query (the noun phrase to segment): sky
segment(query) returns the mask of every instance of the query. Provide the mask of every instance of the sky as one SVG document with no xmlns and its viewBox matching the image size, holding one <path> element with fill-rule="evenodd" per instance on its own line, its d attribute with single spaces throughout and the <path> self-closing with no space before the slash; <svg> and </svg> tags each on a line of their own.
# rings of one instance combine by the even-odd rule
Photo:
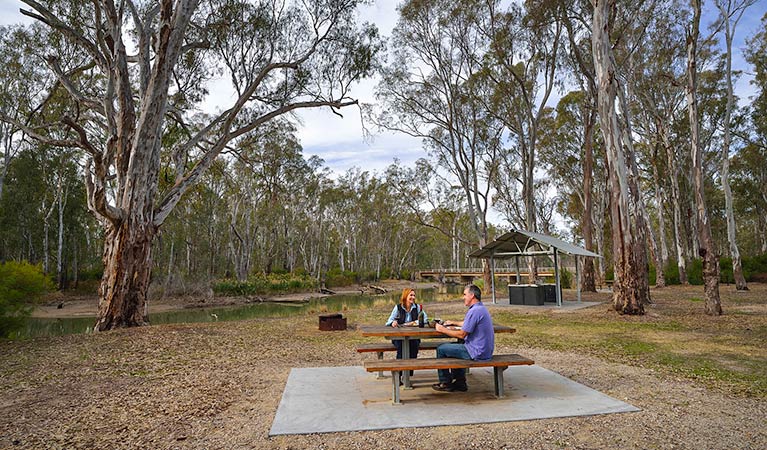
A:
<svg viewBox="0 0 767 450">
<path fill-rule="evenodd" d="M 427 156 L 420 140 L 405 135 L 387 132 L 365 137 L 359 108 L 348 107 L 341 110 L 342 118 L 325 109 L 304 110 L 299 115 L 301 124 L 297 133 L 303 147 L 305 156 L 318 155 L 337 176 L 354 167 L 369 171 L 381 172 L 396 159 L 405 165 L 411 165 L 419 158 Z M 747 70 L 735 86 L 735 93 L 744 103 L 753 92 L 749 82 L 752 77 L 741 52 L 746 38 L 752 36 L 760 25 L 762 16 L 767 12 L 767 0 L 759 0 L 747 10 L 737 27 L 733 50 L 733 68 Z M 401 2 L 394 0 L 376 0 L 373 4 L 365 6 L 359 11 L 360 19 L 375 23 L 384 37 L 389 37 L 397 19 L 396 5 Z M 32 20 L 20 14 L 18 9 L 25 6 L 18 0 L 0 0 L 0 25 L 22 22 L 28 23 Z M 354 86 L 351 95 L 362 103 L 375 103 L 374 92 L 376 79 L 368 79 Z M 222 88 L 213 86 L 205 107 L 213 111 L 217 107 L 231 104 L 231 93 Z M 705 1 L 701 32 L 705 33 L 712 18 L 717 14 L 713 2 Z M 550 99 L 551 106 L 555 105 L 562 93 L 558 93 Z M 367 127 L 372 130 L 372 123 Z"/>
</svg>

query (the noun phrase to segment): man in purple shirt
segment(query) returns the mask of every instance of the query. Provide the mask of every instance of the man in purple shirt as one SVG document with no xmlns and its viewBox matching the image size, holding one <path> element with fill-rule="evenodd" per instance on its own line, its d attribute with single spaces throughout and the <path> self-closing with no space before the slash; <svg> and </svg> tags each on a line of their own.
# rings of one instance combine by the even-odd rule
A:
<svg viewBox="0 0 767 450">
<path fill-rule="evenodd" d="M 440 345 L 437 349 L 437 358 L 448 357 L 478 360 L 491 360 L 494 349 L 494 330 L 490 314 L 481 301 L 481 291 L 476 285 L 470 284 L 464 289 L 463 298 L 465 306 L 469 308 L 463 321 L 458 322 L 452 321 L 446 321 L 435 326 L 437 331 L 451 337 L 464 340 L 464 343 L 448 343 Z M 467 387 L 464 369 L 439 369 L 438 373 L 440 382 L 432 386 L 434 390 L 451 392 L 456 391 L 467 391 Z"/>
</svg>

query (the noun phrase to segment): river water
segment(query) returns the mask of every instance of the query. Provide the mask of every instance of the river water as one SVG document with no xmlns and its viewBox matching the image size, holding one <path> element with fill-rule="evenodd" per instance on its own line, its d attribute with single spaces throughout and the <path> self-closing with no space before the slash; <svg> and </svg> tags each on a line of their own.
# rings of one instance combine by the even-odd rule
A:
<svg viewBox="0 0 767 450">
<path fill-rule="evenodd" d="M 399 301 L 401 290 L 379 295 L 346 294 L 313 299 L 304 303 L 276 303 L 268 302 L 216 308 L 197 308 L 150 314 L 150 324 L 179 323 L 193 323 L 219 321 L 231 321 L 265 317 L 286 317 L 299 315 L 333 313 L 351 309 L 361 309 L 373 307 L 380 308 L 387 317 L 395 303 Z M 90 332 L 96 317 L 80 317 L 76 318 L 29 318 L 24 327 L 11 337 L 18 339 L 26 339 L 34 337 L 85 333 Z M 447 301 L 459 299 L 462 285 L 443 285 L 438 288 L 416 289 L 418 303 Z"/>
</svg>

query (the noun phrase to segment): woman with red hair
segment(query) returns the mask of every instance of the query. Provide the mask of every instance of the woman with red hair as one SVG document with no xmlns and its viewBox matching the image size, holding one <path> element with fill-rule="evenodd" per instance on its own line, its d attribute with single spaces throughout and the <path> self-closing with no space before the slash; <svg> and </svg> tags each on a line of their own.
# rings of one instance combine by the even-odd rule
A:
<svg viewBox="0 0 767 450">
<path fill-rule="evenodd" d="M 402 293 L 399 304 L 395 305 L 391 314 L 385 325 L 387 326 L 398 327 L 411 322 L 417 321 L 420 313 L 423 312 L 425 321 L 429 320 L 421 305 L 416 304 L 416 294 L 414 290 L 410 288 L 405 288 Z M 416 358 L 419 350 L 420 340 L 410 340 L 410 358 Z M 397 359 L 402 359 L 402 340 L 393 340 L 392 342 L 397 349 Z"/>
</svg>

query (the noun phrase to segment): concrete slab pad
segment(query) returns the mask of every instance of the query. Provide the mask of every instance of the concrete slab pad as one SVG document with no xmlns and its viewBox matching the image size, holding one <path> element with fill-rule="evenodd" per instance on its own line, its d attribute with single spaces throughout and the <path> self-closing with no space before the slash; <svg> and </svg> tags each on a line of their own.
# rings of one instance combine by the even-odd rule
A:
<svg viewBox="0 0 767 450">
<path fill-rule="evenodd" d="M 361 367 L 292 368 L 269 435 L 318 433 L 500 422 L 639 411 L 636 407 L 608 396 L 537 365 L 529 366 L 509 367 L 504 373 L 506 398 L 496 399 L 493 394 L 493 371 L 489 368 L 472 369 L 467 378 L 469 392 L 444 393 L 432 390 L 430 385 L 437 382 L 436 371 L 417 371 L 413 379 L 414 390 L 401 390 L 401 405 L 391 404 L 391 377 L 378 380 Z"/>
</svg>

